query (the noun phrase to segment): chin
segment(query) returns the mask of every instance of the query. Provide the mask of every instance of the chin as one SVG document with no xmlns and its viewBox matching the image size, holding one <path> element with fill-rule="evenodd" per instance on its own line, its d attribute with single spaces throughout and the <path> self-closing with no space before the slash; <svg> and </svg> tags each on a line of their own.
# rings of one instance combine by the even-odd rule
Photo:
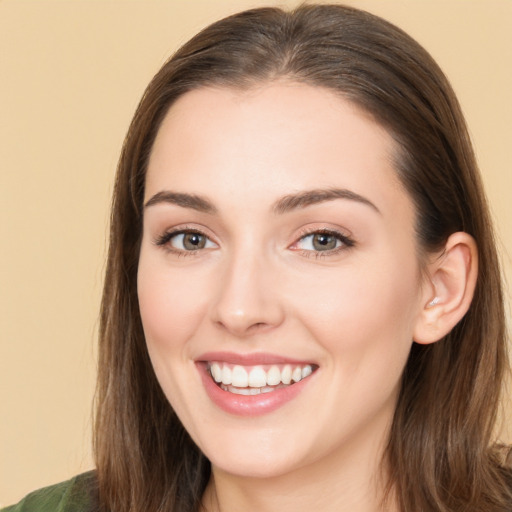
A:
<svg viewBox="0 0 512 512">
<path fill-rule="evenodd" d="M 214 468 L 231 475 L 247 478 L 258 478 L 262 479 L 279 477 L 293 472 L 310 463 L 318 457 L 319 447 L 315 450 L 313 446 L 309 446 L 303 432 L 295 432 L 291 431 L 279 432 L 270 429 L 258 432 L 250 429 L 246 431 L 230 432 L 224 437 L 213 437 L 202 449 Z"/>
<path fill-rule="evenodd" d="M 213 459 L 211 462 L 213 468 L 234 476 L 242 478 L 259 479 L 267 479 L 280 477 L 293 472 L 302 467 L 297 460 L 290 459 L 284 460 L 285 458 L 282 453 L 278 460 L 276 457 L 266 458 L 261 458 L 249 460 L 249 457 L 242 460 L 240 456 L 236 457 L 218 457 L 218 461 Z"/>
</svg>

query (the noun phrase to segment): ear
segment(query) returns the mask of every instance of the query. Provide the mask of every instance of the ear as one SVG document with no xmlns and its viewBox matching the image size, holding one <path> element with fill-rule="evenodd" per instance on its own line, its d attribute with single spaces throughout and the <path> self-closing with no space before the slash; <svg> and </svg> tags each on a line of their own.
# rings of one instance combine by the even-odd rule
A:
<svg viewBox="0 0 512 512">
<path fill-rule="evenodd" d="M 436 255 L 428 265 L 423 291 L 423 306 L 416 321 L 413 338 L 417 343 L 424 344 L 432 343 L 441 339 L 451 331 L 467 312 L 472 301 L 478 274 L 478 252 L 475 240 L 469 234 L 462 232 L 456 232 L 449 237 L 442 252 Z"/>
</svg>

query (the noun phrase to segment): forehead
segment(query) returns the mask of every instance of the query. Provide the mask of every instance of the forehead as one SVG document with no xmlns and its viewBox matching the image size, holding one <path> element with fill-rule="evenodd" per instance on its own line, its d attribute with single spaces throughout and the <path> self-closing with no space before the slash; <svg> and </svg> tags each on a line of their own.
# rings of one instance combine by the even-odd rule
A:
<svg viewBox="0 0 512 512">
<path fill-rule="evenodd" d="M 146 184 L 146 198 L 162 189 L 172 189 L 176 191 L 211 195 L 219 191 L 237 196 L 268 197 L 269 201 L 276 195 L 295 192 L 302 189 L 340 187 L 375 196 L 375 202 L 395 201 L 397 193 L 405 195 L 392 164 L 395 149 L 394 142 L 388 133 L 367 114 L 351 103 L 327 89 L 291 82 L 276 82 L 262 85 L 245 90 L 226 88 L 201 88 L 187 93 L 178 99 L 166 115 L 157 135 L 150 158 Z"/>
</svg>

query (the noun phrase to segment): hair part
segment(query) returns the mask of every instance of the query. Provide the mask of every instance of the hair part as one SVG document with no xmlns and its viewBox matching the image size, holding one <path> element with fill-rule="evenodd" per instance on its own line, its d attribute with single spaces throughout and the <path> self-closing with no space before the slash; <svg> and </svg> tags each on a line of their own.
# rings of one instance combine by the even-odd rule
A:
<svg viewBox="0 0 512 512">
<path fill-rule="evenodd" d="M 395 165 L 399 178 L 416 205 L 416 230 L 420 256 L 441 248 L 451 233 L 463 230 L 473 236 L 479 248 L 480 272 L 472 306 L 464 318 L 444 340 L 427 346 L 413 344 L 404 373 L 384 463 L 389 476 L 388 496 L 393 496 L 402 511 L 510 510 L 512 477 L 500 464 L 491 444 L 504 372 L 507 364 L 502 286 L 491 221 L 469 136 L 459 104 L 445 76 L 427 52 L 400 29 L 369 13 L 338 5 L 304 5 L 290 12 L 275 8 L 255 9 L 236 14 L 209 26 L 178 50 L 151 81 L 138 107 L 123 146 L 116 179 L 111 220 L 110 244 L 101 313 L 97 408 L 94 441 L 101 502 L 104 509 L 118 512 L 197 511 L 210 474 L 210 465 L 183 428 L 159 386 L 147 353 L 137 300 L 137 268 L 142 232 L 142 212 L 146 170 L 151 149 L 162 120 L 177 98 L 196 88 L 212 86 L 245 88 L 282 78 L 334 91 L 369 114 L 390 133 L 396 143 Z"/>
</svg>

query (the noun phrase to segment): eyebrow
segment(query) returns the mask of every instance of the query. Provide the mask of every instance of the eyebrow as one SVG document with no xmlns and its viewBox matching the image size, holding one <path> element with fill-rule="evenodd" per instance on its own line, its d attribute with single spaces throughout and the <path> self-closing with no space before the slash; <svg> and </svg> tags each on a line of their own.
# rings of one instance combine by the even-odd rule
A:
<svg viewBox="0 0 512 512">
<path fill-rule="evenodd" d="M 146 208 L 157 204 L 166 203 L 174 204 L 181 207 L 193 209 L 200 212 L 213 214 L 217 212 L 217 208 L 207 199 L 197 195 L 185 193 L 179 193 L 168 191 L 161 191 L 154 195 L 145 203 L 144 207 Z"/>
<path fill-rule="evenodd" d="M 278 214 L 283 214 L 298 209 L 321 203 L 338 199 L 342 199 L 354 201 L 370 207 L 380 214 L 380 211 L 375 204 L 368 199 L 348 189 L 331 188 L 329 189 L 316 189 L 288 195 L 284 196 L 275 203 L 273 207 L 274 212 Z"/>
<path fill-rule="evenodd" d="M 272 209 L 275 214 L 284 214 L 297 209 L 301 209 L 309 206 L 338 199 L 342 199 L 354 201 L 370 207 L 380 214 L 380 211 L 375 204 L 365 197 L 347 189 L 330 188 L 332 189 L 314 189 L 284 196 L 274 203 Z M 155 205 L 165 203 L 173 204 L 185 208 L 189 208 L 203 213 L 216 214 L 218 210 L 211 201 L 204 197 L 193 194 L 172 192 L 170 191 L 161 191 L 150 198 L 144 205 L 145 208 Z"/>
</svg>

